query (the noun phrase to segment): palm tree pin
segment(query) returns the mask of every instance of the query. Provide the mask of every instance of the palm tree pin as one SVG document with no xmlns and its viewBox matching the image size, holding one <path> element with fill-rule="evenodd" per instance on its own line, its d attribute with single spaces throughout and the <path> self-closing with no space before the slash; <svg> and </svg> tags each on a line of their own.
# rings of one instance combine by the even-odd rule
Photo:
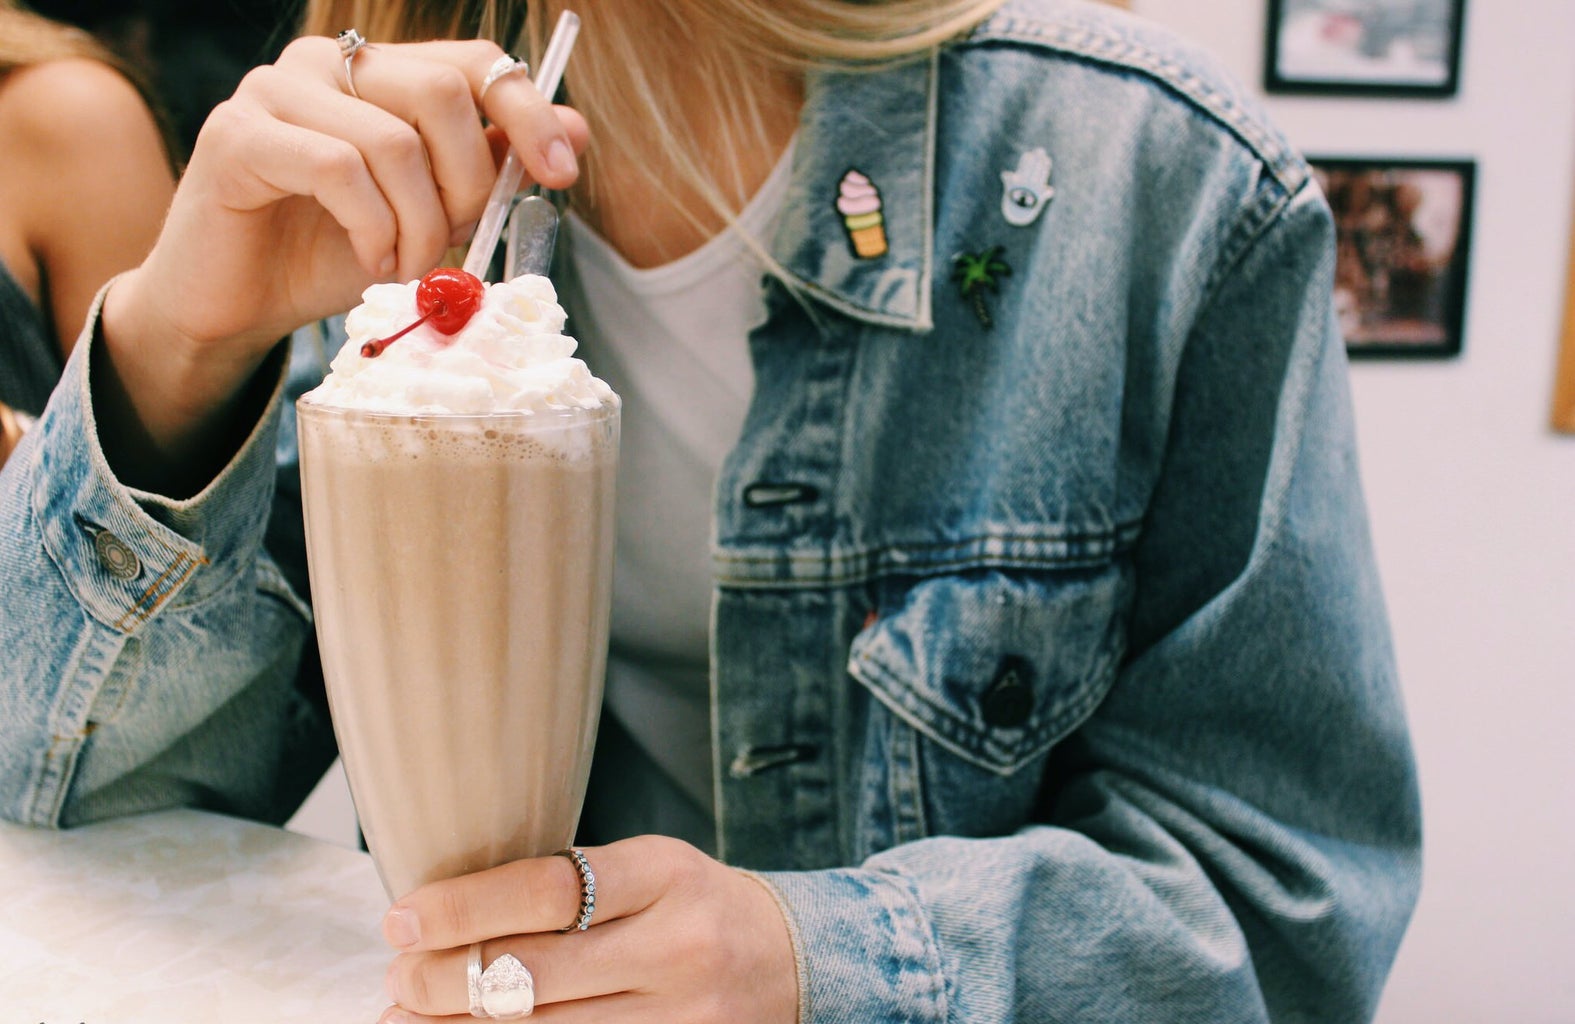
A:
<svg viewBox="0 0 1575 1024">
<path fill-rule="evenodd" d="M 974 312 L 983 327 L 990 328 L 994 322 L 985 303 L 985 291 L 999 293 L 999 277 L 1010 276 L 1011 267 L 1000 258 L 1004 247 L 997 244 L 986 251 L 976 253 L 962 252 L 953 257 L 952 281 L 959 283 L 961 297 L 971 300 Z"/>
</svg>

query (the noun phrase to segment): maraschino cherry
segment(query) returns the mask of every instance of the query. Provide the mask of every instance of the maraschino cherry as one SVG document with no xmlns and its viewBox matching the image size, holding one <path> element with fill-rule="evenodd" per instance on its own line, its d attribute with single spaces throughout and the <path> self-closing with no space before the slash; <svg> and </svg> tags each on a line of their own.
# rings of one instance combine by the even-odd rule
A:
<svg viewBox="0 0 1575 1024">
<path fill-rule="evenodd" d="M 392 343 L 428 321 L 441 334 L 452 335 L 461 330 L 480 307 L 484 291 L 484 285 L 479 278 L 461 269 L 440 266 L 423 276 L 416 289 L 416 309 L 422 314 L 420 319 L 391 336 L 366 342 L 361 346 L 360 353 L 365 358 L 377 357 Z"/>
</svg>

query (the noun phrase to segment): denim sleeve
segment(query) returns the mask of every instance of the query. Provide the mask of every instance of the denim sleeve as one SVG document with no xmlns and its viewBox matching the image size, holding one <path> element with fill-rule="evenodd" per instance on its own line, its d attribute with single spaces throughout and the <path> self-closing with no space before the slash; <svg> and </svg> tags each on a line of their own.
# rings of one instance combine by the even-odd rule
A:
<svg viewBox="0 0 1575 1024">
<path fill-rule="evenodd" d="M 264 413 L 229 464 L 199 495 L 181 502 L 128 488 L 115 478 L 100 447 L 91 394 L 91 363 L 100 357 L 96 307 L 46 410 L 0 473 L 0 652 L 0 815 L 14 821 L 51 828 L 176 805 L 194 805 L 278 822 L 288 816 L 333 757 L 326 712 L 297 681 L 311 629 L 310 609 L 263 541 L 274 510 L 276 456 L 284 376 L 279 358 L 271 359 L 259 387 L 273 386 Z"/>
<path fill-rule="evenodd" d="M 1304 188 L 1221 274 L 1179 357 L 1165 456 L 1133 560 L 1137 583 L 1127 657 L 1106 699 L 1051 758 L 1041 821 L 998 839 L 931 838 L 893 847 L 850 869 L 766 875 L 789 917 L 800 959 L 801 1021 L 817 1024 L 896 1021 L 1164 1024 L 1369 1020 L 1418 892 L 1420 825 L 1414 770 L 1358 479 L 1343 346 L 1331 312 L 1332 232 L 1326 208 L 1312 186 Z"/>
</svg>

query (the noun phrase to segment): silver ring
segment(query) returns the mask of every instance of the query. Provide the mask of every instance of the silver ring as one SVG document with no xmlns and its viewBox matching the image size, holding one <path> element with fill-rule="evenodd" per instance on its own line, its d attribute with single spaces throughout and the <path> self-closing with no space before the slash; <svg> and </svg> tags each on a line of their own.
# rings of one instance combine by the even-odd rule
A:
<svg viewBox="0 0 1575 1024">
<path fill-rule="evenodd" d="M 370 45 L 353 27 L 338 33 L 337 40 L 341 56 L 344 62 L 346 82 L 349 94 L 355 98 L 360 99 L 353 80 L 353 66 L 356 55 L 364 48 Z"/>
<path fill-rule="evenodd" d="M 483 100 L 487 92 L 494 83 L 500 79 L 516 72 L 524 72 L 528 74 L 529 66 L 527 62 L 513 55 L 505 54 L 495 60 L 488 70 L 480 89 L 479 98 Z"/>
<path fill-rule="evenodd" d="M 471 944 L 467 960 L 467 989 L 470 1015 L 476 1018 L 499 1020 L 514 1020 L 530 1016 L 535 1006 L 534 979 L 530 971 L 512 954 L 504 954 L 496 959 L 483 971 L 480 964 L 482 942 Z"/>
<path fill-rule="evenodd" d="M 583 931 L 588 928 L 595 911 L 596 889 L 595 875 L 583 851 L 578 848 L 569 848 L 555 853 L 570 860 L 574 865 L 578 874 L 580 883 L 580 904 L 575 921 L 560 931 L 564 932 Z"/>
<path fill-rule="evenodd" d="M 485 1018 L 486 1012 L 482 1004 L 480 984 L 480 980 L 483 972 L 480 963 L 482 942 L 476 942 L 470 945 L 467 960 L 467 976 L 468 1010 L 473 1017 Z"/>
</svg>

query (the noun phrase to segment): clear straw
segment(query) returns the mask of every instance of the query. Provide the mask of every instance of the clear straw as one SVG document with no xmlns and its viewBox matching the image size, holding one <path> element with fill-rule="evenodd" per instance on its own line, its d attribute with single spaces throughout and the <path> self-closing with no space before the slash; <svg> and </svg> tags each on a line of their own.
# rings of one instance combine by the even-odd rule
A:
<svg viewBox="0 0 1575 1024">
<path fill-rule="evenodd" d="M 523 176 L 523 165 L 511 146 L 507 153 L 473 238 L 464 263 L 464 271 L 484 279 L 509 211 Z M 539 64 L 534 81 L 540 93 L 550 101 L 558 88 L 579 29 L 580 19 L 571 11 L 565 10 L 561 14 Z"/>
</svg>

